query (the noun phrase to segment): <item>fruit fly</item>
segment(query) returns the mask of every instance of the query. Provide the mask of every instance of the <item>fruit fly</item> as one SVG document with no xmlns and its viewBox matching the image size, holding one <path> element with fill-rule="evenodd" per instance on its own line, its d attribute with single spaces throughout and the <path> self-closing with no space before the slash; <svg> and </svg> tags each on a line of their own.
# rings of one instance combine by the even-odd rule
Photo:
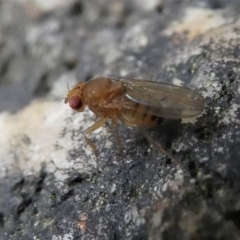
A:
<svg viewBox="0 0 240 240">
<path fill-rule="evenodd" d="M 151 127 L 161 124 L 164 118 L 169 119 L 182 119 L 194 117 L 200 115 L 204 107 L 204 98 L 197 92 L 188 88 L 169 84 L 146 80 L 134 79 L 118 79 L 99 77 L 87 82 L 81 82 L 75 85 L 68 93 L 65 99 L 65 103 L 69 103 L 69 105 L 74 111 L 83 112 L 86 106 L 100 119 L 87 129 L 84 133 L 85 138 L 91 147 L 96 151 L 96 145 L 91 142 L 87 136 L 89 134 L 101 127 L 109 119 L 117 131 L 117 125 L 119 120 L 129 127 Z M 153 143 L 150 138 L 146 136 L 151 145 Z M 168 155 L 162 148 L 161 151 Z M 121 141 L 117 135 L 119 143 Z"/>
</svg>

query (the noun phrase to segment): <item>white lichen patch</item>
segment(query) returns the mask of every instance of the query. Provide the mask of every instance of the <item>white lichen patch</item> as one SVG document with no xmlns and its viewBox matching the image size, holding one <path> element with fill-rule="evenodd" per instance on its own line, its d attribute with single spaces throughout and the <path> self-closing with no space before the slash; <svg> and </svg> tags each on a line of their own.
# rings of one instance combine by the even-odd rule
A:
<svg viewBox="0 0 240 240">
<path fill-rule="evenodd" d="M 168 28 L 163 31 L 163 35 L 167 36 L 171 36 L 174 34 L 187 34 L 188 39 L 191 40 L 197 37 L 197 36 L 201 35 L 210 30 L 218 27 L 230 21 L 232 19 L 226 19 L 223 14 L 223 11 L 219 10 L 219 11 L 203 8 L 195 8 L 189 7 L 186 11 L 182 19 L 182 20 L 175 21 L 171 23 L 168 27 Z"/>
<path fill-rule="evenodd" d="M 191 81 L 191 85 L 198 86 L 199 89 L 201 89 L 201 92 L 200 92 L 203 96 L 205 98 L 209 97 L 211 98 L 215 98 L 219 97 L 220 91 L 221 93 L 222 86 L 220 82 L 216 76 L 212 69 L 212 65 L 211 67 L 210 64 L 203 64 L 200 68 L 197 73 Z"/>
<path fill-rule="evenodd" d="M 163 31 L 163 35 L 171 36 L 177 33 L 177 36 L 182 35 L 188 32 L 187 36 L 189 40 L 196 39 L 191 45 L 187 44 L 178 49 L 173 53 L 170 52 L 161 68 L 166 69 L 170 72 L 176 70 L 169 66 L 183 64 L 189 64 L 188 62 L 190 58 L 196 58 L 196 62 L 192 64 L 191 68 L 193 72 L 197 70 L 203 73 L 209 70 L 211 73 L 212 65 L 210 68 L 207 66 L 208 62 L 205 62 L 202 69 L 198 69 L 198 66 L 201 62 L 201 54 L 204 54 L 204 46 L 209 45 L 211 52 L 211 57 L 215 63 L 218 60 L 224 61 L 226 63 L 230 61 L 233 62 L 239 62 L 239 58 L 232 55 L 227 55 L 223 56 L 219 48 L 231 48 L 239 45 L 239 32 L 235 30 L 240 28 L 240 20 L 235 22 L 230 18 L 226 18 L 226 14 L 221 11 L 213 11 L 208 9 L 194 8 L 189 8 L 186 12 L 182 20 L 183 21 L 179 21 L 171 23 L 168 28 Z M 205 83 L 207 75 L 205 75 L 203 79 L 201 77 L 201 82 Z M 207 21 L 211 22 L 211 24 L 204 23 Z M 208 76 L 211 77 L 213 80 L 213 76 Z M 233 69 L 235 72 L 237 71 Z"/>
<path fill-rule="evenodd" d="M 30 7 L 34 7 L 39 10 L 37 11 L 45 12 L 52 11 L 56 9 L 62 8 L 70 4 L 73 0 L 64 1 L 54 0 L 16 0 L 20 3 L 27 6 L 28 5 L 32 6 Z"/>
<path fill-rule="evenodd" d="M 163 197 L 164 192 L 169 191 L 173 192 L 174 193 L 179 193 L 181 189 L 184 184 L 184 173 L 182 169 L 179 167 L 176 168 L 172 168 L 171 171 L 172 173 L 169 172 L 169 174 L 163 178 L 159 179 L 159 182 L 153 186 L 151 193 L 152 193 L 152 197 L 157 200 L 158 199 Z M 160 174 L 165 174 L 164 172 Z"/>
<path fill-rule="evenodd" d="M 52 240 L 73 240 L 74 238 L 73 234 L 74 236 L 74 232 L 72 229 L 70 233 L 63 234 L 62 236 L 60 235 L 54 235 L 52 236 Z"/>
<path fill-rule="evenodd" d="M 138 48 L 143 48 L 147 46 L 149 41 L 145 31 L 150 23 L 150 22 L 146 20 L 141 20 L 143 21 L 139 22 L 128 29 L 128 31 L 126 31 L 124 36 L 121 48 L 124 49 L 130 49 L 133 51 L 137 51 L 140 49 Z"/>
<path fill-rule="evenodd" d="M 231 45 L 233 45 L 235 40 L 238 42 L 234 44 L 239 44 L 239 33 L 235 30 L 239 29 L 240 25 L 240 20 L 235 21 L 237 22 L 230 23 L 225 25 L 218 28 L 216 28 L 210 31 L 205 35 L 202 43 L 201 43 L 202 45 L 207 44 L 213 40 L 213 38 L 215 43 L 221 42 L 222 47 L 229 47 L 229 40 L 231 40 Z M 229 58 L 229 56 L 225 56 L 226 60 L 230 59 Z M 237 57 L 234 59 L 239 60 Z"/>
<path fill-rule="evenodd" d="M 219 124 L 226 124 L 235 123 L 240 124 L 240 120 L 238 118 L 238 113 L 240 106 L 238 104 L 234 103 L 228 108 L 228 109 L 223 112 L 223 115 L 220 121 L 219 120 Z"/>
<path fill-rule="evenodd" d="M 88 111 L 84 113 L 73 114 L 72 110 L 62 102 L 48 101 L 35 101 L 24 109 L 14 115 L 7 113 L 0 114 L 0 130 L 1 134 L 0 143 L 0 178 L 12 172 L 20 172 L 27 175 L 36 173 L 40 170 L 43 163 L 45 163 L 47 171 L 54 172 L 56 177 L 61 180 L 67 176 L 61 173 L 62 170 L 66 170 L 75 169 L 79 171 L 86 171 L 88 166 L 95 163 L 95 157 L 92 151 L 86 154 L 80 154 L 73 159 L 68 159 L 68 150 L 83 149 L 88 149 L 82 132 L 93 123 Z"/>
</svg>

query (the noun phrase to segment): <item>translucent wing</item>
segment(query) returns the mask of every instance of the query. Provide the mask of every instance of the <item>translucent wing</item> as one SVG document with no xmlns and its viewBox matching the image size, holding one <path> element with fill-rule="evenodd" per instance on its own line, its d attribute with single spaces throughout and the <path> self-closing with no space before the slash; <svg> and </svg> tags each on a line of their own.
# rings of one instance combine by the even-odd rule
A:
<svg viewBox="0 0 240 240">
<path fill-rule="evenodd" d="M 132 102 L 147 106 L 149 108 L 139 108 L 139 110 L 145 111 L 149 114 L 156 116 L 173 119 L 186 118 L 193 117 L 199 115 L 203 111 L 204 105 L 204 98 L 197 92 L 188 88 L 178 86 L 174 85 L 156 82 L 143 80 L 133 79 L 120 79 L 126 88 L 126 98 L 129 99 L 123 102 L 124 108 L 129 109 L 133 108 L 133 104 Z"/>
</svg>

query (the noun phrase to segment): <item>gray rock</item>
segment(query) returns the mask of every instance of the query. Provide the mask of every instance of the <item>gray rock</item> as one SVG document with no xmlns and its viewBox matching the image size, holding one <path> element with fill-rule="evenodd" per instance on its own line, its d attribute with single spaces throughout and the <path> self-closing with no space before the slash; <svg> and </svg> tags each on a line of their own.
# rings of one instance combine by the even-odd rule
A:
<svg viewBox="0 0 240 240">
<path fill-rule="evenodd" d="M 239 50 L 240 36 L 239 1 L 156 1 L 99 1 L 95 0 L 71 1 L 62 5 L 57 1 L 35 1 L 1 1 L 0 6 L 0 124 L 0 240 L 51 239 L 55 240 L 72 239 L 185 239 L 240 239 L 239 162 L 240 123 Z M 147 79 L 190 86 L 200 92 L 207 99 L 203 114 L 192 122 L 168 121 L 151 132 L 155 141 L 161 143 L 180 163 L 176 165 L 166 156 L 151 148 L 139 130 L 129 129 L 121 124 L 120 129 L 123 152 L 119 155 L 114 135 L 109 124 L 90 136 L 99 149 L 99 161 L 97 166 L 95 155 L 84 140 L 83 133 L 96 119 L 90 111 L 75 113 L 61 101 L 67 93 L 67 86 L 72 87 L 76 82 L 89 80 L 94 77 L 109 75 Z"/>
</svg>

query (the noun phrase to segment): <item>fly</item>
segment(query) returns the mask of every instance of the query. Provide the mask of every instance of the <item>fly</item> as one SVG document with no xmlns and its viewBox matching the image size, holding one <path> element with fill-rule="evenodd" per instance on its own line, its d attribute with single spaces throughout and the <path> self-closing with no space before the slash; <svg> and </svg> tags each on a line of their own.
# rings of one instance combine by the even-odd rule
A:
<svg viewBox="0 0 240 240">
<path fill-rule="evenodd" d="M 86 136 L 101 127 L 107 120 L 110 120 L 113 126 L 117 129 L 119 120 L 129 127 L 151 127 L 161 124 L 163 118 L 170 119 L 183 119 L 195 117 L 201 114 L 203 110 L 205 101 L 201 94 L 189 88 L 169 84 L 146 80 L 134 79 L 118 79 L 99 77 L 87 82 L 81 82 L 75 85 L 68 93 L 65 99 L 65 103 L 68 103 L 72 109 L 79 112 L 83 112 L 87 106 L 99 119 L 83 133 L 89 145 L 96 151 L 96 145 Z M 147 137 L 151 144 L 152 144 L 151 138 Z M 163 149 L 161 151 L 168 155 Z M 119 143 L 121 141 L 117 135 Z"/>
</svg>

